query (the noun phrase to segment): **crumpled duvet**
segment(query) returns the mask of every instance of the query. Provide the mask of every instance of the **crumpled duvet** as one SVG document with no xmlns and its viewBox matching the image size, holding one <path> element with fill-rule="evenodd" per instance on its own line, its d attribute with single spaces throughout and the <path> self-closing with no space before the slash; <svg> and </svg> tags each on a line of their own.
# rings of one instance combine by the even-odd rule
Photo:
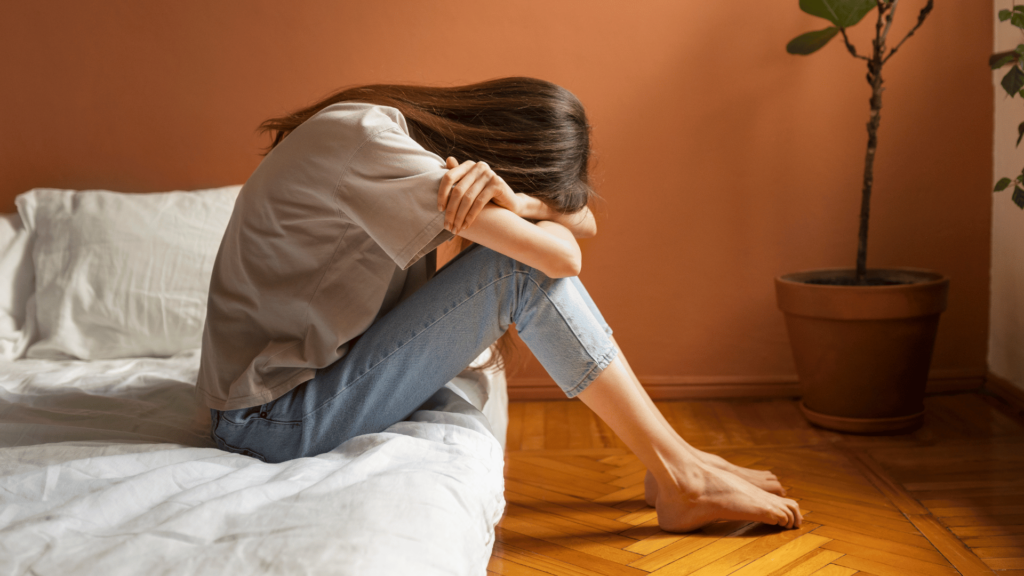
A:
<svg viewBox="0 0 1024 576">
<path fill-rule="evenodd" d="M 0 363 L 0 574 L 146 574 L 278 574 L 441 575 L 484 574 L 494 538 L 494 527 L 504 509 L 501 447 L 489 431 L 486 420 L 454 386 L 442 389 L 407 421 L 396 424 L 382 433 L 356 437 L 329 453 L 274 465 L 217 450 L 208 436 L 208 412 L 195 406 L 191 396 L 199 354 L 193 351 L 167 359 L 138 359 L 85 362 L 28 360 Z"/>
</svg>

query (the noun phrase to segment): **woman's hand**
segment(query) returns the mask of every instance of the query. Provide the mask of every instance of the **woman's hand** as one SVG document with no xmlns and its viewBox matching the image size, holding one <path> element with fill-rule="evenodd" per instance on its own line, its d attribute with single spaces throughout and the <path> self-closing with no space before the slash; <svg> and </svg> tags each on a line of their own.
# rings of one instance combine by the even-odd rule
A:
<svg viewBox="0 0 1024 576">
<path fill-rule="evenodd" d="M 517 214 L 522 210 L 522 200 L 486 163 L 469 161 L 459 164 L 455 158 L 449 157 L 446 161 L 447 173 L 442 177 L 438 193 L 438 209 L 445 212 L 445 229 L 457 234 L 471 226 L 486 205 L 492 202 Z"/>
</svg>

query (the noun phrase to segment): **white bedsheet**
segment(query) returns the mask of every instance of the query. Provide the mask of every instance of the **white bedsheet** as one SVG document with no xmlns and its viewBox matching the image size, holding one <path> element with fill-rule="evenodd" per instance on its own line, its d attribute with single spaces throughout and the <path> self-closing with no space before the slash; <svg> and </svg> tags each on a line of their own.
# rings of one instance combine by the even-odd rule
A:
<svg viewBox="0 0 1024 576">
<path fill-rule="evenodd" d="M 31 360 L 0 363 L 0 574 L 295 574 L 424 575 L 483 574 L 493 545 L 494 527 L 504 508 L 501 446 L 488 429 L 486 418 L 453 388 L 444 388 L 408 420 L 379 433 L 354 438 L 330 453 L 274 465 L 217 450 L 208 436 L 208 412 L 196 407 L 191 398 L 199 354 L 195 350 L 169 359 L 139 359 L 84 362 Z"/>
</svg>

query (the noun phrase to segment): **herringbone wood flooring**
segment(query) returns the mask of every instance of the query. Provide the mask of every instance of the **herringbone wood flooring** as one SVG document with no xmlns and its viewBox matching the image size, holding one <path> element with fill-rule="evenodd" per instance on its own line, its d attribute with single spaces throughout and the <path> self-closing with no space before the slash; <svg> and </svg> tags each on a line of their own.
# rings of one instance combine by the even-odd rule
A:
<svg viewBox="0 0 1024 576">
<path fill-rule="evenodd" d="M 689 534 L 669 534 L 658 529 L 654 510 L 643 503 L 643 467 L 610 430 L 579 401 L 512 402 L 506 462 L 506 514 L 497 527 L 497 540 L 487 572 L 508 575 L 609 575 L 674 574 L 755 576 L 872 574 L 882 576 L 1024 575 L 1024 425 L 995 398 L 980 393 L 930 396 L 925 426 L 913 434 L 887 437 L 861 437 L 828 432 L 808 426 L 793 400 L 747 401 L 674 401 L 657 403 L 670 422 L 691 444 L 747 467 L 772 470 L 802 508 L 805 520 L 800 530 L 784 530 L 755 523 L 721 522 Z"/>
</svg>

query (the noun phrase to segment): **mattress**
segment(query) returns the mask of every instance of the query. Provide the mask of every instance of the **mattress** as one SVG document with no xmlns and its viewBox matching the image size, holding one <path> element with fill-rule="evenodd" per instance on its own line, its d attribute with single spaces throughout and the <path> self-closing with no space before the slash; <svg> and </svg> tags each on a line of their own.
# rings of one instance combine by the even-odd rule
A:
<svg viewBox="0 0 1024 576">
<path fill-rule="evenodd" d="M 172 357 L 93 361 L 20 360 L 0 363 L 0 574 L 445 574 L 484 574 L 494 538 L 494 526 L 503 512 L 503 447 L 507 399 L 501 372 L 465 372 L 433 396 L 408 419 L 380 433 L 355 437 L 329 453 L 274 465 L 217 450 L 209 436 L 209 413 L 192 401 L 200 352 L 193 350 Z"/>
</svg>

